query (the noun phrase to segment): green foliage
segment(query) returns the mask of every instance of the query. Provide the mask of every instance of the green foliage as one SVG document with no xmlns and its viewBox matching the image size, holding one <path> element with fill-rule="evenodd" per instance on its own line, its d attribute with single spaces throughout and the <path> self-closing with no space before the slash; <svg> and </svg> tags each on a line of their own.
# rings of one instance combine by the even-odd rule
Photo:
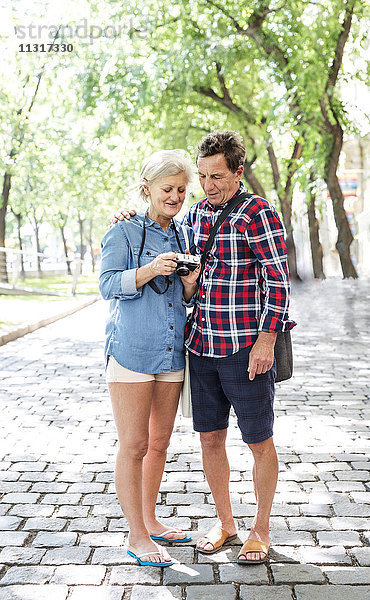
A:
<svg viewBox="0 0 370 600">
<path fill-rule="evenodd" d="M 76 40 L 74 53 L 59 54 L 19 53 L 12 33 L 2 40 L 6 51 L 0 70 L 0 107 L 3 124 L 0 140 L 0 171 L 12 172 L 11 206 L 27 220 L 46 221 L 56 228 L 65 221 L 77 246 L 78 218 L 86 225 L 92 217 L 96 247 L 107 225 L 109 213 L 121 206 L 135 203 L 130 191 L 145 156 L 160 148 L 184 147 L 194 156 L 199 139 L 211 130 L 230 128 L 239 130 L 245 138 L 248 160 L 255 158 L 253 169 L 270 196 L 281 195 L 291 168 L 291 156 L 295 142 L 303 143 L 303 154 L 297 163 L 293 183 L 306 188 L 311 168 L 320 180 L 331 148 L 323 124 L 320 102 L 324 96 L 346 5 L 342 0 L 322 0 L 316 3 L 305 0 L 252 0 L 246 4 L 243 0 L 135 0 L 123 3 L 93 0 L 74 3 L 68 0 L 63 7 L 63 20 L 75 25 L 88 15 L 90 23 L 123 25 L 123 33 L 114 39 Z M 341 95 L 341 86 L 356 80 L 366 81 L 366 67 L 361 60 L 361 49 L 366 43 L 368 9 L 363 1 L 356 0 L 348 52 L 356 58 L 354 69 L 346 57 L 336 85 L 330 92 L 331 106 L 327 105 L 331 121 L 338 118 L 345 132 L 356 126 Z M 273 146 L 279 168 L 280 182 L 276 192 L 267 148 Z M 46 18 L 48 3 L 35 2 L 27 18 Z M 15 11 L 12 19 L 16 25 L 21 17 Z M 29 111 L 36 88 L 37 96 Z"/>
</svg>

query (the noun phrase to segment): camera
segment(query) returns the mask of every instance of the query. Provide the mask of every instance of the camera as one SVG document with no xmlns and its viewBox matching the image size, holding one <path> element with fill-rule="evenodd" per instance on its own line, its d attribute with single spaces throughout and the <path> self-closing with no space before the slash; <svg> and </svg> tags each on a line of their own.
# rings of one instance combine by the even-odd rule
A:
<svg viewBox="0 0 370 600">
<path fill-rule="evenodd" d="M 179 276 L 185 276 L 189 275 L 189 273 L 193 271 L 199 266 L 201 261 L 200 256 L 197 256 L 189 254 L 184 254 L 178 253 L 175 259 L 177 263 L 176 272 Z"/>
</svg>

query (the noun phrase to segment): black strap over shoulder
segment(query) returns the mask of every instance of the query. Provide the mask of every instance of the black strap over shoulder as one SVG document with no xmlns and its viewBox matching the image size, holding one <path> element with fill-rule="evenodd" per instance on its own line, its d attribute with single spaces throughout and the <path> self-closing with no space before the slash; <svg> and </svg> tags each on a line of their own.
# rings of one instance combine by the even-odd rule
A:
<svg viewBox="0 0 370 600">
<path fill-rule="evenodd" d="M 220 214 L 217 219 L 209 234 L 201 259 L 201 269 L 198 281 L 200 281 L 203 271 L 207 255 L 213 243 L 217 232 L 221 225 L 238 204 L 254 195 L 251 193 L 243 192 L 230 201 L 228 201 L 225 207 Z"/>
<path fill-rule="evenodd" d="M 203 272 L 207 255 L 207 254 L 212 246 L 215 237 L 218 230 L 227 217 L 234 209 L 238 205 L 243 201 L 253 196 L 251 193 L 243 192 L 230 201 L 228 201 L 225 207 L 220 214 L 210 232 L 205 246 L 204 251 L 201 257 L 201 268 L 199 276 L 197 280 L 197 294 L 199 290 L 199 285 Z M 194 303 L 193 309 L 191 315 L 187 317 L 190 322 L 193 318 L 196 310 L 196 303 Z"/>
</svg>

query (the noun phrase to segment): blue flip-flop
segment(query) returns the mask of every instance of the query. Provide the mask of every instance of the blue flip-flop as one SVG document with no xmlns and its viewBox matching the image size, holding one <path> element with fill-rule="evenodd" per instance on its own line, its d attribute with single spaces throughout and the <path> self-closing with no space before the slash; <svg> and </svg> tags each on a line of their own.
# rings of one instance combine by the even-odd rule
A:
<svg viewBox="0 0 370 600">
<path fill-rule="evenodd" d="M 159 541 L 163 541 L 167 542 L 172 543 L 188 542 L 191 541 L 191 537 L 187 535 L 183 538 L 175 539 L 169 539 L 166 537 L 164 537 L 168 534 L 173 533 L 180 533 L 175 529 L 170 529 L 165 531 L 160 535 L 152 535 L 150 536 L 152 540 Z"/>
<path fill-rule="evenodd" d="M 147 552 L 139 555 L 135 555 L 134 553 L 129 550 L 126 550 L 127 554 L 136 559 L 138 562 L 140 566 L 144 566 L 165 567 L 170 566 L 174 564 L 172 560 L 167 561 L 163 562 L 159 562 L 145 561 L 141 560 L 142 557 L 150 555 L 161 555 L 160 551 L 156 552 Z"/>
</svg>

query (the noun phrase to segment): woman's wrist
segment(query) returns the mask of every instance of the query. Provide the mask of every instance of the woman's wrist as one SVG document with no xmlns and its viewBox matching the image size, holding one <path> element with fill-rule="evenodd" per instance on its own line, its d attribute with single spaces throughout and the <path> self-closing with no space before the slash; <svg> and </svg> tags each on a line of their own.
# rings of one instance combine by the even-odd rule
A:
<svg viewBox="0 0 370 600">
<path fill-rule="evenodd" d="M 196 290 L 196 283 L 192 284 L 187 284 L 183 282 L 183 296 L 185 301 L 188 302 L 190 301 Z"/>
<path fill-rule="evenodd" d="M 144 285 L 149 281 L 155 277 L 155 272 L 154 274 L 153 269 L 151 266 L 152 263 L 148 263 L 147 265 L 144 265 L 136 269 L 136 285 L 137 289 L 138 289 Z"/>
<path fill-rule="evenodd" d="M 182 278 L 182 282 L 184 290 L 189 291 L 193 290 L 193 292 L 195 291 L 196 287 L 196 283 L 189 283 L 183 280 Z"/>
</svg>

